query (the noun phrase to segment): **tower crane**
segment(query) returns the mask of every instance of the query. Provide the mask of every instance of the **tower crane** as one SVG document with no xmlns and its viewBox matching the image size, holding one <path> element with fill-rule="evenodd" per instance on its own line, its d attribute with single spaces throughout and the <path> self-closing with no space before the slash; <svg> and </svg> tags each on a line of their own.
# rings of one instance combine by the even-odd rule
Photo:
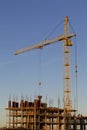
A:
<svg viewBox="0 0 87 130">
<path fill-rule="evenodd" d="M 64 20 L 64 34 L 52 39 L 41 41 L 43 42 L 38 43 L 28 47 L 17 50 L 16 50 L 14 54 L 17 55 L 25 52 L 30 51 L 34 49 L 40 49 L 44 47 L 45 46 L 55 43 L 59 41 L 63 41 L 63 45 L 64 61 L 64 108 L 67 110 L 71 110 L 72 106 L 71 97 L 70 77 L 70 48 L 72 45 L 72 43 L 71 38 L 76 36 L 76 35 L 75 33 L 69 34 L 69 27 L 68 29 L 69 25 L 69 20 L 67 15 Z"/>
</svg>

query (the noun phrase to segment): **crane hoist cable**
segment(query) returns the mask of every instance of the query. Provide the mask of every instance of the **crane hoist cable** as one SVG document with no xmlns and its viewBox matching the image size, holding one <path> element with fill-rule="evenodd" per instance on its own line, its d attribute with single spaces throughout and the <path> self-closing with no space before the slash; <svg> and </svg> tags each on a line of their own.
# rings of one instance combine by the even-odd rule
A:
<svg viewBox="0 0 87 130">
<path fill-rule="evenodd" d="M 38 69 L 39 73 L 38 71 L 39 75 L 39 83 L 38 81 L 39 89 L 39 95 L 41 95 L 41 91 L 42 83 L 42 49 L 40 49 L 39 54 L 39 62 Z"/>
<path fill-rule="evenodd" d="M 74 41 L 75 45 L 74 43 L 75 51 L 75 89 L 76 87 L 75 96 L 75 106 L 76 104 L 75 108 L 77 111 L 78 114 L 78 65 L 77 61 L 78 63 L 77 58 L 77 49 L 76 36 L 75 38 L 75 43 Z M 75 31 L 69 19 L 69 24 L 71 28 L 73 33 L 75 33 Z"/>
<path fill-rule="evenodd" d="M 78 114 L 78 71 L 77 58 L 77 44 L 75 42 L 75 72 L 76 84 L 76 104 L 77 106 L 76 105 L 77 112 Z M 76 38 L 75 39 L 76 41 Z"/>
</svg>

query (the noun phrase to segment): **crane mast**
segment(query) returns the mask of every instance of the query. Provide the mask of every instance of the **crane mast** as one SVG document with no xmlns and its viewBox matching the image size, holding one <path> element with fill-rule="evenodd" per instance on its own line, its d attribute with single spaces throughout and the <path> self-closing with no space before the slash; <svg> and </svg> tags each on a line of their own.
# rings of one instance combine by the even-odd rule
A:
<svg viewBox="0 0 87 130">
<path fill-rule="evenodd" d="M 24 48 L 17 50 L 16 50 L 14 54 L 17 55 L 31 50 L 36 49 L 40 49 L 47 45 L 49 45 L 59 41 L 63 41 L 63 46 L 64 62 L 64 109 L 69 110 L 71 110 L 72 106 L 71 97 L 71 92 L 70 77 L 70 48 L 72 45 L 71 38 L 77 35 L 75 33 L 71 34 L 69 34 L 68 26 L 69 20 L 67 15 L 64 20 L 64 34 L 52 39 L 48 40 L 46 40 L 37 44 Z"/>
<path fill-rule="evenodd" d="M 65 41 L 64 39 L 63 44 L 63 51 L 64 55 L 63 53 L 64 59 L 64 108 L 68 110 L 71 110 L 72 106 L 71 101 L 71 89 L 70 74 L 70 48 L 72 45 L 72 43 L 70 39 L 68 39 Z M 66 36 L 69 34 L 68 21 L 69 21 L 68 17 L 65 17 L 64 22 L 64 36 L 68 37 Z"/>
</svg>

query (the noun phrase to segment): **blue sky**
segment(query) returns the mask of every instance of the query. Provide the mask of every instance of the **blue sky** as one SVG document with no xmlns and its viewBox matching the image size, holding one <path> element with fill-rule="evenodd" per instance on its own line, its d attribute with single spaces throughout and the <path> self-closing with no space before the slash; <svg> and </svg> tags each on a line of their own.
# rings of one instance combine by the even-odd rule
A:
<svg viewBox="0 0 87 130">
<path fill-rule="evenodd" d="M 87 106 L 86 102 L 87 96 L 86 92 L 87 92 L 87 54 L 87 18 L 86 14 L 87 10 L 87 0 L 82 1 L 76 0 L 71 1 L 69 0 L 66 1 L 62 0 L 42 0 L 44 1 L 38 0 L 37 1 L 31 0 L 4 0 L 0 2 L 0 87 L 1 91 L 0 92 L 0 126 L 6 125 L 6 113 L 5 108 L 7 107 L 7 103 L 10 95 L 12 100 L 15 96 L 19 101 L 22 94 L 25 100 L 27 95 L 29 99 L 33 99 L 39 92 L 43 95 L 43 101 L 47 100 L 46 99 L 46 95 L 48 98 L 48 105 L 50 99 L 55 106 L 57 103 L 58 97 L 60 97 L 61 104 L 62 106 L 63 94 L 63 75 L 62 52 L 62 43 L 56 43 L 53 45 L 45 47 L 43 50 L 39 51 L 40 50 L 35 50 L 16 56 L 13 55 L 15 51 L 20 48 L 26 47 L 30 45 L 35 44 L 42 41 L 47 38 L 50 33 L 57 24 L 64 20 L 65 16 L 68 16 L 73 27 L 77 35 L 76 40 L 77 47 L 78 67 L 78 100 L 79 98 L 78 107 L 79 114 L 87 115 Z M 75 71 L 74 67 L 75 61 L 74 63 L 75 56 L 73 46 L 72 49 L 72 71 L 71 69 L 72 74 L 71 78 L 72 82 L 71 89 L 72 87 L 72 101 L 74 100 L 75 92 Z M 59 29 L 58 31 L 56 28 L 56 34 L 60 36 L 63 31 Z M 40 80 L 42 83 L 41 89 L 38 84 Z M 63 27 L 63 21 L 62 24 Z"/>
</svg>

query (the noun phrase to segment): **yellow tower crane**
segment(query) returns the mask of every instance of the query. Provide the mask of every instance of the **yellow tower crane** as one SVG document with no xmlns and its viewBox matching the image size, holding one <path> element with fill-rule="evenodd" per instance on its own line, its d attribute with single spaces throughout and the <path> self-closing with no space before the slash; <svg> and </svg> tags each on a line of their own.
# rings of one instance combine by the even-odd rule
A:
<svg viewBox="0 0 87 130">
<path fill-rule="evenodd" d="M 75 33 L 71 34 L 69 34 L 69 30 L 68 28 L 69 24 L 69 20 L 67 15 L 64 20 L 64 34 L 52 39 L 46 40 L 43 41 L 37 44 L 35 44 L 31 46 L 17 50 L 15 51 L 15 55 L 17 55 L 31 50 L 36 49 L 40 49 L 47 45 L 49 45 L 59 41 L 63 41 L 63 45 L 64 59 L 64 109 L 69 110 L 71 110 L 72 106 L 71 101 L 71 94 L 70 79 L 70 48 L 72 45 L 71 38 L 77 35 Z"/>
</svg>

